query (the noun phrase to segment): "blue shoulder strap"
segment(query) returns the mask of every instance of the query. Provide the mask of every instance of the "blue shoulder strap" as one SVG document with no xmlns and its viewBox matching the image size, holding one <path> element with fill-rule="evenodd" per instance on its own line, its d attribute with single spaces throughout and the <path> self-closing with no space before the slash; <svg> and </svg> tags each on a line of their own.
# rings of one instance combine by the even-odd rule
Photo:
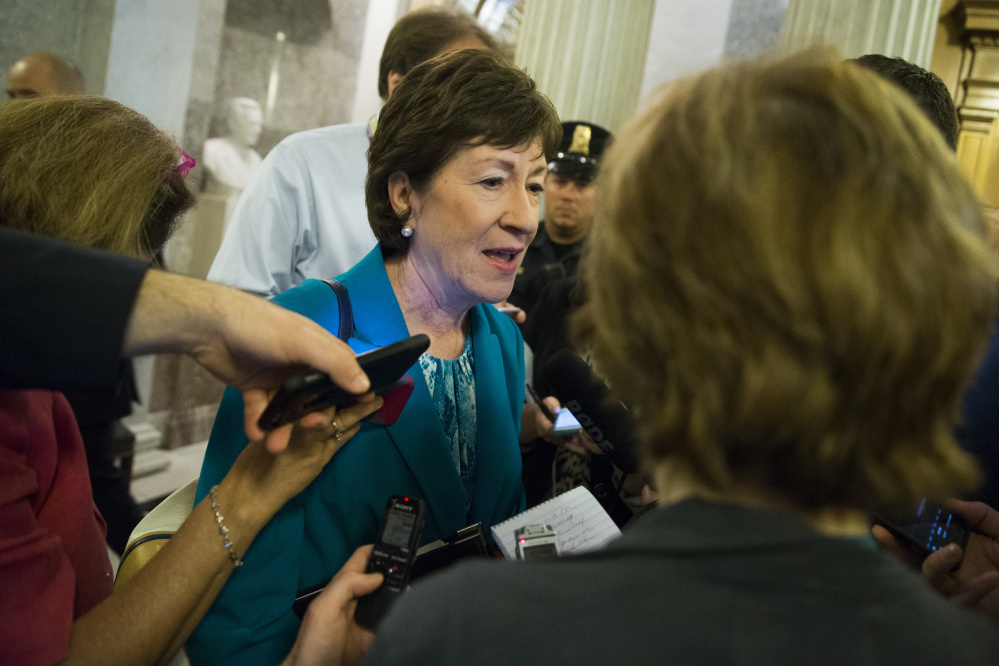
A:
<svg viewBox="0 0 999 666">
<path fill-rule="evenodd" d="M 339 321 L 337 336 L 340 340 L 346 343 L 353 334 L 354 329 L 351 305 L 349 295 L 345 286 L 336 279 L 324 279 L 323 281 L 332 289 L 338 301 Z"/>
</svg>

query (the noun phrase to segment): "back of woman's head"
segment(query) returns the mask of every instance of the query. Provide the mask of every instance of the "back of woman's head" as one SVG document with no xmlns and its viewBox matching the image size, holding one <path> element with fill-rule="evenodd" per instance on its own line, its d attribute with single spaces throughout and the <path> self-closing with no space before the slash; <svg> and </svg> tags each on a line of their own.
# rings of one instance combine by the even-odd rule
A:
<svg viewBox="0 0 999 666">
<path fill-rule="evenodd" d="M 424 191 L 435 174 L 462 148 L 485 144 L 503 148 L 528 148 L 532 142 L 538 141 L 545 156 L 552 157 L 560 144 L 562 130 L 557 112 L 528 75 L 495 53 L 482 50 L 463 50 L 438 57 L 415 66 L 397 87 L 379 115 L 378 125 L 369 150 L 369 165 L 366 186 L 366 199 L 369 221 L 376 236 L 384 248 L 396 251 L 407 249 L 407 240 L 398 234 L 406 219 L 395 214 L 388 196 L 388 179 L 394 172 L 403 171 L 418 191 Z"/>
<path fill-rule="evenodd" d="M 876 76 L 825 52 L 733 64 L 678 84 L 617 138 L 600 176 L 597 214 L 583 271 L 590 297 L 576 323 L 582 341 L 592 347 L 600 368 L 639 412 L 647 461 L 677 460 L 706 485 L 723 490 L 736 481 L 760 482 L 808 507 L 902 505 L 923 494 L 947 495 L 975 481 L 976 467 L 954 444 L 951 434 L 961 399 L 993 323 L 997 294 L 993 259 L 982 240 L 983 222 L 979 205 L 938 132 L 906 96 Z"/>
<path fill-rule="evenodd" d="M 150 258 L 165 244 L 179 215 L 192 206 L 195 198 L 176 171 L 179 158 L 174 141 L 140 114 L 112 100 L 94 97 L 55 97 L 11 101 L 0 106 L 0 224 L 138 258 Z"/>
</svg>

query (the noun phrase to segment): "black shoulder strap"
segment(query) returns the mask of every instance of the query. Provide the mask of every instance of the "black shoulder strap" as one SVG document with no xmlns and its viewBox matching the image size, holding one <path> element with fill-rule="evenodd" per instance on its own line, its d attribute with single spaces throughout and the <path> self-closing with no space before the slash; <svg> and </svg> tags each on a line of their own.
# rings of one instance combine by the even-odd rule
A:
<svg viewBox="0 0 999 666">
<path fill-rule="evenodd" d="M 338 301 L 339 317 L 339 323 L 337 337 L 342 341 L 346 343 L 348 339 L 352 336 L 354 328 L 353 322 L 352 309 L 348 292 L 345 286 L 335 279 L 322 280 L 332 289 Z"/>
</svg>

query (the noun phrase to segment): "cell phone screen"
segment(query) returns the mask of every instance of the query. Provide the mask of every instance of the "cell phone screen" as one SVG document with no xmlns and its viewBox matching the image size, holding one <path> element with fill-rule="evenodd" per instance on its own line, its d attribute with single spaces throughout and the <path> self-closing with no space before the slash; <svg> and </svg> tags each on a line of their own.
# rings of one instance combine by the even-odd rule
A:
<svg viewBox="0 0 999 666">
<path fill-rule="evenodd" d="M 559 435 L 572 435 L 578 433 L 581 429 L 581 425 L 568 409 L 563 409 L 557 414 L 554 426 L 554 434 Z"/>
<path fill-rule="evenodd" d="M 900 518 L 886 518 L 882 516 L 875 516 L 875 521 L 887 529 L 895 538 L 924 557 L 937 550 L 951 543 L 956 543 L 964 552 L 970 534 L 972 530 L 963 517 L 950 511 L 943 506 L 927 498 L 923 498 L 915 514 Z M 959 561 L 951 571 L 957 571 L 961 565 Z"/>
<path fill-rule="evenodd" d="M 897 527 L 905 532 L 917 544 L 928 552 L 932 552 L 953 542 L 963 546 L 967 539 L 967 527 L 964 521 L 944 507 L 923 497 L 915 516 L 907 519 L 894 521 Z"/>
</svg>

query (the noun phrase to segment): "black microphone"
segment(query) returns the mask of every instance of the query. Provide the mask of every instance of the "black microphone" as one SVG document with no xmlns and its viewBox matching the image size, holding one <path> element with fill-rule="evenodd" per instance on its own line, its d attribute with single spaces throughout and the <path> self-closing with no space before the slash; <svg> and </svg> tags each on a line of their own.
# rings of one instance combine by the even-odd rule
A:
<svg viewBox="0 0 999 666">
<path fill-rule="evenodd" d="M 580 423 L 582 427 L 613 464 L 627 475 L 639 470 L 635 452 L 634 425 L 629 413 L 620 401 L 613 397 L 605 383 L 595 376 L 586 362 L 570 349 L 564 349 L 551 356 L 542 369 L 542 373 L 556 398 Z"/>
</svg>

